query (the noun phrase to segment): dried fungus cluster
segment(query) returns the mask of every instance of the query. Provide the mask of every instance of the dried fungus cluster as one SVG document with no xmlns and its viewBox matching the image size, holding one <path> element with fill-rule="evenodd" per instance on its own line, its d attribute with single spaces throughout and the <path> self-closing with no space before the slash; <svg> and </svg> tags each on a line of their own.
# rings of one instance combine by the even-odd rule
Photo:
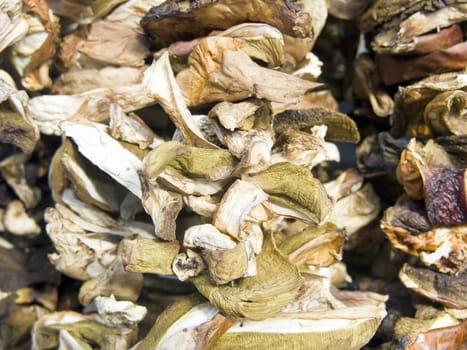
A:
<svg viewBox="0 0 467 350">
<path fill-rule="evenodd" d="M 246 2 L 227 0 L 85 0 L 0 0 L 0 349 L 375 349 L 461 349 L 467 341 L 467 40 L 467 1 L 385 0 L 255 0 Z"/>
</svg>

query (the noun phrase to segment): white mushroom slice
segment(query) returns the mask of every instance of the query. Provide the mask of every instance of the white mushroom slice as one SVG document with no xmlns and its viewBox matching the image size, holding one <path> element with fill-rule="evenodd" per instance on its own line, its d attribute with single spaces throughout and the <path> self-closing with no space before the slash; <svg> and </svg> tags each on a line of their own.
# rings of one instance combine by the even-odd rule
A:
<svg viewBox="0 0 467 350">
<path fill-rule="evenodd" d="M 68 121 L 61 124 L 61 128 L 67 136 L 72 138 L 74 142 L 78 145 L 79 151 L 94 164 L 113 178 L 137 196 L 141 198 L 141 186 L 137 172 L 138 170 L 142 169 L 142 162 L 138 157 L 125 148 L 117 141 L 108 134 L 108 130 L 105 125 L 91 122 L 87 124 L 71 122 Z"/>
<path fill-rule="evenodd" d="M 13 234 L 18 235 L 28 235 L 35 236 L 41 233 L 41 228 L 37 224 L 33 218 L 28 215 L 22 202 L 18 200 L 14 200 L 9 203 L 6 208 L 3 217 L 3 224 L 6 230 Z"/>
<path fill-rule="evenodd" d="M 355 169 L 350 168 L 345 171 L 341 174 L 334 180 L 326 183 L 324 185 L 328 194 L 336 201 L 337 201 L 344 197 L 361 189 L 363 185 L 364 180 L 360 173 Z"/>
<path fill-rule="evenodd" d="M 192 210 L 199 215 L 209 218 L 212 218 L 218 206 L 211 196 L 206 195 L 204 196 L 199 196 L 189 195 L 183 197 L 185 204 Z"/>
<path fill-rule="evenodd" d="M 194 277 L 199 275 L 205 267 L 205 264 L 202 257 L 197 253 L 192 250 L 187 249 L 187 251 L 178 254 L 174 260 L 172 265 L 172 269 L 174 273 L 180 281 L 184 281 L 189 279 L 190 277 Z"/>
<path fill-rule="evenodd" d="M 140 322 L 147 314 L 147 308 L 125 300 L 117 301 L 113 295 L 109 296 L 111 297 L 99 296 L 94 300 L 99 315 L 107 326 L 111 327 L 126 327 L 133 326 Z"/>
<path fill-rule="evenodd" d="M 214 226 L 210 224 L 206 224 L 202 225 L 196 225 L 191 227 L 185 231 L 184 239 L 183 243 L 185 247 L 196 248 L 200 248 L 209 250 L 220 249 L 231 249 L 235 248 L 236 244 L 229 236 L 222 233 Z"/>
<path fill-rule="evenodd" d="M 28 24 L 24 14 L 22 14 L 22 6 L 23 2 L 20 0 L 12 0 L 8 1 L 2 1 L 1 7 L 0 18 L 0 53 L 6 48 L 19 40 L 27 34 L 28 30 Z"/>
<path fill-rule="evenodd" d="M 214 216 L 212 224 L 220 230 L 227 233 L 238 240 L 241 235 L 241 226 L 249 212 L 253 207 L 266 200 L 269 197 L 257 186 L 248 182 L 240 180 L 236 180 L 224 195 Z"/>
<path fill-rule="evenodd" d="M 311 80 L 317 80 L 321 74 L 322 70 L 323 62 L 319 60 L 319 58 L 311 52 L 308 52 L 304 60 L 300 64 L 300 65 L 292 74 L 301 78 Z"/>
<path fill-rule="evenodd" d="M 154 144 L 156 145 L 162 143 L 162 139 L 156 137 L 156 136 L 148 126 L 135 114 L 126 115 L 123 111 L 121 107 L 115 104 L 111 104 L 109 109 L 110 119 L 110 124 L 109 124 L 111 136 L 118 140 L 124 141 L 130 143 L 137 144 L 141 149 L 145 149 Z"/>
</svg>

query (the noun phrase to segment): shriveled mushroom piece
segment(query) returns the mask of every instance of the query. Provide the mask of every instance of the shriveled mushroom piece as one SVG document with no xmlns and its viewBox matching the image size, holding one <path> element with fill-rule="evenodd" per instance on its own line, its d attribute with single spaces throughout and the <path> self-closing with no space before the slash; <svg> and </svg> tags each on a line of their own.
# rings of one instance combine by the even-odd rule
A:
<svg viewBox="0 0 467 350">
<path fill-rule="evenodd" d="M 41 233 L 41 229 L 33 218 L 30 217 L 26 211 L 24 206 L 21 201 L 16 200 L 9 203 L 3 215 L 2 221 L 4 226 L 7 231 L 16 235 L 23 235 L 36 236 Z"/>
<path fill-rule="evenodd" d="M 254 320 L 259 320 L 264 319 L 274 314 L 290 301 L 294 299 L 300 288 L 303 283 L 303 279 L 295 266 L 289 262 L 287 258 L 280 253 L 275 246 L 271 236 L 265 242 L 263 249 L 256 259 L 257 271 L 256 276 L 242 279 L 232 284 L 218 286 L 211 283 L 207 275 L 201 275 L 191 279 L 195 286 L 202 295 L 209 299 L 210 302 L 221 310 L 223 314 L 233 317 L 243 317 Z"/>
<path fill-rule="evenodd" d="M 299 37 L 315 37 L 321 29 L 314 31 L 314 18 L 309 14 L 314 13 L 311 2 L 307 1 L 292 2 L 288 0 L 284 3 L 273 0 L 256 0 L 247 4 L 239 4 L 231 0 L 218 0 L 206 2 L 200 1 L 186 1 L 180 2 L 169 0 L 158 6 L 153 7 L 143 19 L 141 23 L 143 27 L 148 32 L 158 45 L 165 46 L 177 40 L 189 40 L 195 37 L 204 36 L 214 29 L 225 29 L 242 22 L 263 22 L 276 27 L 283 33 Z M 326 7 L 322 6 L 317 12 L 323 24 L 327 13 Z"/>
<path fill-rule="evenodd" d="M 447 307 L 457 309 L 463 309 L 467 308 L 467 275 L 465 272 L 454 275 L 447 275 L 424 268 L 418 268 L 405 264 L 399 272 L 399 277 L 405 286 L 426 297 Z"/>
<path fill-rule="evenodd" d="M 446 227 L 432 227 L 423 208 L 419 203 L 413 202 L 406 198 L 402 197 L 398 201 L 395 206 L 389 208 L 385 212 L 381 222 L 381 227 L 391 242 L 394 247 L 415 256 L 419 256 L 422 262 L 428 266 L 433 266 L 442 273 L 455 273 L 464 271 L 467 267 L 465 260 L 465 240 L 467 227 L 465 225 Z"/>
<path fill-rule="evenodd" d="M 177 75 L 177 81 L 189 106 L 196 106 L 211 102 L 224 101 L 238 101 L 250 97 L 263 98 L 271 101 L 283 103 L 296 103 L 301 95 L 320 86 L 320 84 L 301 79 L 281 72 L 262 67 L 252 61 L 242 49 L 241 43 L 234 38 L 222 37 L 208 37 L 200 40 L 189 57 L 188 61 L 189 67 Z"/>
<path fill-rule="evenodd" d="M 28 23 L 26 17 L 22 12 L 23 2 L 18 0 L 13 1 L 4 2 L 0 13 L 0 52 L 4 51 L 4 49 L 13 44 L 19 40 L 27 34 L 28 28 Z"/>
<path fill-rule="evenodd" d="M 172 269 L 174 273 L 180 281 L 185 281 L 192 277 L 196 277 L 202 273 L 206 266 L 204 261 L 201 255 L 193 250 L 187 249 L 186 251 L 178 254 L 173 261 L 172 265 Z"/>
<path fill-rule="evenodd" d="M 267 206 L 273 211 L 280 215 L 295 217 L 311 223 L 321 223 L 327 218 L 332 209 L 332 202 L 323 186 L 318 180 L 314 178 L 310 171 L 300 166 L 293 165 L 289 163 L 276 163 L 263 171 L 249 176 L 245 176 L 244 180 L 255 184 L 269 195 Z"/>
</svg>

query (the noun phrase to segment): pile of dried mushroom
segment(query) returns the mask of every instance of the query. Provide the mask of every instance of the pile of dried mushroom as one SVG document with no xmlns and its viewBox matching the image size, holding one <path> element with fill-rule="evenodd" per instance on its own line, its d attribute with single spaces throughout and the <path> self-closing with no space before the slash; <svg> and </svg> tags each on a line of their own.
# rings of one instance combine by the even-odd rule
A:
<svg viewBox="0 0 467 350">
<path fill-rule="evenodd" d="M 85 0 L 0 0 L 0 349 L 436 349 L 462 349 L 467 340 L 467 1 L 385 0 L 256 0 L 244 2 L 229 0 Z"/>
</svg>

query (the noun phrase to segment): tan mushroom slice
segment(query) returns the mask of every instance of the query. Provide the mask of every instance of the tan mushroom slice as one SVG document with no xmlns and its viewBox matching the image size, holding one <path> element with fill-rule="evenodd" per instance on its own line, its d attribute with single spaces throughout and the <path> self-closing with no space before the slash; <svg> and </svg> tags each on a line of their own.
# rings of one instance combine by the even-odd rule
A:
<svg viewBox="0 0 467 350">
<path fill-rule="evenodd" d="M 82 305 L 87 306 L 98 296 L 107 296 L 114 295 L 116 298 L 124 300 L 137 301 L 143 287 L 144 279 L 142 273 L 126 272 L 121 258 L 117 257 L 107 269 L 101 274 L 93 278 L 86 281 L 81 287 L 79 293 L 79 300 Z"/>
<path fill-rule="evenodd" d="M 289 215 L 294 217 L 298 217 L 312 223 L 319 223 L 324 221 L 328 216 L 332 209 L 332 201 L 326 192 L 325 188 L 318 180 L 314 178 L 310 171 L 302 167 L 286 163 L 278 163 L 271 166 L 266 170 L 250 176 L 245 176 L 244 180 L 252 183 L 258 186 L 269 195 L 268 204 L 272 210 L 276 212 L 280 215 Z"/>
<path fill-rule="evenodd" d="M 266 200 L 269 197 L 255 184 L 240 180 L 236 180 L 229 188 L 222 198 L 218 208 L 213 218 L 213 225 L 221 231 L 226 233 L 238 240 L 243 240 L 241 227 L 246 217 L 252 208 Z"/>
<path fill-rule="evenodd" d="M 310 169 L 324 161 L 340 161 L 340 155 L 336 145 L 325 141 L 327 129 L 326 125 L 318 125 L 311 128 L 311 132 L 305 132 L 297 130 L 288 129 L 278 135 L 271 159 L 271 164 L 288 161 L 293 164 L 305 167 Z"/>
<path fill-rule="evenodd" d="M 22 85 L 29 90 L 36 91 L 51 86 L 52 81 L 49 75 L 50 66 L 56 51 L 56 41 L 58 36 L 59 26 L 58 18 L 54 16 L 46 1 L 36 0 L 28 0 L 24 2 L 25 6 L 25 11 L 30 15 L 23 18 L 27 21 L 28 28 L 27 34 L 13 45 L 10 53 L 11 61 L 21 78 Z"/>
<path fill-rule="evenodd" d="M 147 273 L 167 275 L 173 275 L 172 263 L 178 253 L 180 248 L 179 243 L 175 241 L 171 242 L 163 242 L 153 239 L 141 238 L 137 237 L 133 239 L 125 239 L 120 243 L 121 247 L 121 252 L 120 254 L 125 270 L 131 272 Z"/>
<path fill-rule="evenodd" d="M 109 135 L 108 129 L 105 125 L 96 123 L 77 123 L 69 121 L 60 125 L 66 135 L 72 138 L 77 145 L 80 153 L 88 159 L 95 165 L 106 173 L 137 196 L 141 198 L 141 187 L 137 172 L 142 168 L 142 162 L 137 156 L 123 147 L 123 145 Z M 119 160 L 117 163 L 115 159 Z"/>
<path fill-rule="evenodd" d="M 110 117 L 109 127 L 111 136 L 118 140 L 138 145 L 142 149 L 159 144 L 163 142 L 162 138 L 156 136 L 152 130 L 135 114 L 126 115 L 118 105 L 112 104 L 109 111 Z"/>
<path fill-rule="evenodd" d="M 123 25 L 105 20 L 99 20 L 92 23 L 84 36 L 81 36 L 74 33 L 64 37 L 61 46 L 61 51 L 60 58 L 64 67 L 77 66 L 83 66 L 82 62 L 93 60 L 98 62 L 102 65 L 106 64 L 108 65 L 132 67 L 140 67 L 144 65 L 144 60 L 149 54 L 148 44 L 144 35 L 134 30 Z"/>
<path fill-rule="evenodd" d="M 135 85 L 141 83 L 145 68 L 127 67 L 117 67 L 107 66 L 103 68 L 90 68 L 68 71 L 62 74 L 55 80 L 51 90 L 55 93 L 65 95 L 78 94 L 90 90 L 101 88 L 113 88 L 117 86 L 122 86 Z"/>
<path fill-rule="evenodd" d="M 27 34 L 28 30 L 28 24 L 27 20 L 22 12 L 23 2 L 19 0 L 4 2 L 0 15 L 0 52 L 4 51 L 4 49 L 13 44 L 19 40 Z"/>
<path fill-rule="evenodd" d="M 200 275 L 206 266 L 204 261 L 201 255 L 191 249 L 187 249 L 186 251 L 178 254 L 173 261 L 172 266 L 173 273 L 175 274 L 180 281 L 184 281 L 188 280 L 193 277 Z"/>
<path fill-rule="evenodd" d="M 399 278 L 405 286 L 424 296 L 449 308 L 462 309 L 467 309 L 467 276 L 465 272 L 455 275 L 451 275 L 440 273 L 427 269 L 413 267 L 405 263 L 399 273 Z"/>
<path fill-rule="evenodd" d="M 143 19 L 141 23 L 143 27 L 159 46 L 166 46 L 174 41 L 187 40 L 206 35 L 212 30 L 229 28 L 239 23 L 248 22 L 260 22 L 270 24 L 286 34 L 301 37 L 309 37 L 313 38 L 318 34 L 319 29 L 315 34 L 313 17 L 310 13 L 314 12 L 311 2 L 303 1 L 292 3 L 288 1 L 284 4 L 273 0 L 257 0 L 241 5 L 231 0 L 220 0 L 207 2 L 197 1 L 190 1 L 179 2 L 170 0 L 152 8 Z M 325 19 L 327 12 L 325 7 L 315 12 Z M 176 28 L 176 30 L 168 30 L 168 28 Z"/>
<path fill-rule="evenodd" d="M 110 327 L 105 325 L 97 314 L 84 315 L 73 311 L 59 311 L 42 316 L 35 324 L 32 330 L 32 345 L 34 349 L 43 350 L 53 348 L 64 348 L 76 350 L 80 349 L 91 350 L 94 345 L 107 350 L 119 348 L 129 348 L 135 343 L 137 336 L 136 328 L 116 327 L 114 326 Z"/>
<path fill-rule="evenodd" d="M 183 206 L 182 198 L 180 194 L 162 188 L 157 184 L 151 184 L 146 176 L 143 172 L 140 172 L 141 185 L 142 191 L 142 204 L 144 209 L 151 217 L 154 225 L 155 235 L 162 239 L 172 241 L 176 239 L 176 223 L 175 221 Z"/>
<path fill-rule="evenodd" d="M 241 43 L 234 38 L 222 37 L 208 37 L 200 40 L 189 57 L 188 61 L 189 67 L 177 75 L 177 81 L 189 106 L 196 106 L 211 102 L 224 101 L 239 101 L 250 97 L 263 98 L 275 102 L 296 103 L 301 95 L 320 86 L 320 84 L 301 79 L 281 72 L 262 67 L 252 61 L 242 49 Z"/>
<path fill-rule="evenodd" d="M 402 344 L 408 349 L 416 349 L 422 347 L 432 348 L 441 347 L 448 349 L 460 349 L 465 342 L 467 321 L 458 320 L 446 312 L 442 311 L 426 306 L 422 306 L 417 309 L 415 318 L 403 317 L 397 321 L 394 331 L 394 345 Z"/>
<path fill-rule="evenodd" d="M 332 141 L 336 141 L 356 143 L 361 139 L 355 122 L 349 117 L 347 115 L 323 108 L 314 108 L 306 110 L 287 110 L 275 116 L 274 123 L 274 129 L 278 134 L 288 129 L 309 131 L 314 125 L 325 125 L 328 127 L 326 137 L 327 140 Z"/>
<path fill-rule="evenodd" d="M 6 208 L 2 219 L 4 227 L 7 231 L 15 235 L 26 236 L 36 236 L 41 233 L 41 229 L 33 218 L 29 216 L 22 202 L 18 200 L 14 200 L 9 203 Z"/>
<path fill-rule="evenodd" d="M 256 276 L 242 279 L 232 285 L 227 285 L 217 286 L 212 284 L 207 275 L 201 275 L 191 279 L 198 291 L 207 298 L 226 315 L 233 317 L 242 317 L 255 320 L 261 320 L 269 317 L 274 314 L 290 301 L 294 299 L 303 283 L 303 280 L 295 266 L 289 262 L 287 258 L 280 253 L 275 246 L 271 236 L 266 240 L 262 251 L 256 258 L 257 272 Z"/>
<path fill-rule="evenodd" d="M 150 96 L 154 97 L 170 117 L 172 121 L 181 132 L 184 137 L 187 144 L 199 147 L 216 148 L 215 146 L 205 139 L 198 127 L 186 105 L 182 96 L 182 92 L 175 79 L 170 63 L 168 53 L 164 53 L 156 62 L 152 64 L 146 72 L 143 81 L 143 85 L 146 93 Z"/>
</svg>

